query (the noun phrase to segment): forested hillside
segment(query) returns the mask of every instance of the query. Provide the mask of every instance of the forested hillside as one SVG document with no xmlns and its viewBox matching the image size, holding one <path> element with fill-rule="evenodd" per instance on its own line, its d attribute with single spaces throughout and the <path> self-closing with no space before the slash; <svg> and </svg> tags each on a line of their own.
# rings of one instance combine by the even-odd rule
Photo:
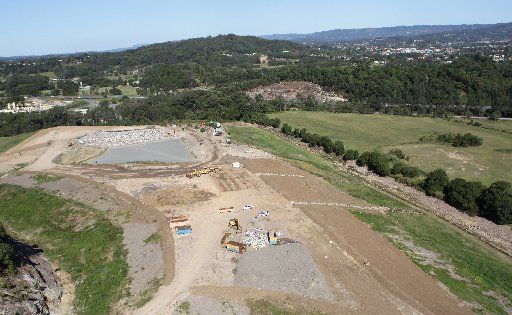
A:
<svg viewBox="0 0 512 315">
<path fill-rule="evenodd" d="M 80 83 L 104 97 L 115 96 L 112 100 L 105 99 L 105 106 L 94 107 L 84 116 L 59 107 L 51 111 L 11 115 L 0 113 L 0 134 L 6 136 L 56 125 L 153 123 L 185 119 L 213 119 L 236 120 L 286 108 L 282 100 L 270 102 L 259 99 L 251 100 L 245 96 L 245 90 L 282 81 L 308 81 L 318 84 L 327 91 L 334 92 L 346 98 L 348 102 L 319 103 L 313 100 L 299 101 L 290 105 L 300 109 L 371 113 L 378 112 L 405 115 L 473 115 L 495 117 L 512 117 L 512 61 L 497 62 L 479 54 L 452 57 L 442 62 L 428 58 L 411 62 L 406 58 L 399 56 L 389 58 L 384 62 L 372 62 L 365 56 L 343 58 L 338 51 L 329 48 L 311 47 L 286 41 L 274 41 L 248 36 L 226 35 L 157 44 L 121 52 L 40 58 L 0 64 L 0 108 L 12 101 L 23 101 L 25 96 L 51 95 L 56 96 L 77 96 Z M 117 97 L 125 87 L 148 99 L 131 99 Z"/>
</svg>

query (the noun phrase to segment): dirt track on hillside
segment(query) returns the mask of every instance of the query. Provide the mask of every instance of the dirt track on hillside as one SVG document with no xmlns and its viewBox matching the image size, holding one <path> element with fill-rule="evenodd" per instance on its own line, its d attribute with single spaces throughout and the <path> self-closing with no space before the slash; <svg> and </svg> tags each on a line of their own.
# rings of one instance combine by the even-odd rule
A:
<svg viewBox="0 0 512 315">
<path fill-rule="evenodd" d="M 314 222 L 323 227 L 327 242 L 327 248 L 333 248 L 330 255 L 317 258 L 323 270 L 345 286 L 359 300 L 363 313 L 395 313 L 399 298 L 421 313 L 452 314 L 465 314 L 470 312 L 467 308 L 460 306 L 458 300 L 438 284 L 437 280 L 427 275 L 404 254 L 383 237 L 376 233 L 346 210 L 340 207 L 326 206 L 298 206 Z M 342 201 L 352 200 L 361 204 L 361 201 L 334 190 L 331 185 L 320 179 L 278 160 L 245 161 L 246 166 L 252 173 L 260 173 L 272 170 L 285 170 L 294 174 L 302 174 L 303 178 L 298 177 L 286 178 L 285 183 L 275 177 L 261 176 L 264 182 L 278 190 L 289 199 L 301 200 Z M 346 261 L 346 253 L 354 259 L 354 264 L 333 263 Z M 321 251 L 314 245 L 312 249 L 318 255 Z M 388 291 L 389 295 L 380 293 Z M 366 267 L 365 262 L 369 263 Z"/>
</svg>

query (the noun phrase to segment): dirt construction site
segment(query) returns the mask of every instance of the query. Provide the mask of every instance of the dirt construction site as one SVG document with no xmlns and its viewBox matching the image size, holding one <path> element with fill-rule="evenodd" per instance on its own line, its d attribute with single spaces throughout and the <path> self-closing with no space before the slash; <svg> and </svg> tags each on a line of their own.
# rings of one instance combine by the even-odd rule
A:
<svg viewBox="0 0 512 315">
<path fill-rule="evenodd" d="M 164 127 L 141 126 L 137 127 L 59 127 L 40 131 L 21 144 L 0 155 L 0 182 L 38 188 L 84 203 L 104 212 L 115 223 L 122 227 L 129 268 L 131 297 L 148 296 L 147 301 L 138 307 L 126 307 L 124 302 L 116 306 L 121 313 L 150 314 L 177 314 L 185 301 L 191 314 L 249 314 L 248 301 L 261 299 L 327 314 L 470 314 L 470 310 L 435 279 L 424 272 L 396 247 L 351 214 L 350 210 L 378 212 L 383 210 L 346 194 L 323 180 L 260 150 L 231 142 L 226 132 L 216 132 L 216 127 L 207 127 L 205 133 L 193 127 L 168 126 Z M 30 177 L 36 173 L 57 174 L 60 179 L 37 185 Z M 156 242 L 147 241 L 154 234 Z"/>
</svg>

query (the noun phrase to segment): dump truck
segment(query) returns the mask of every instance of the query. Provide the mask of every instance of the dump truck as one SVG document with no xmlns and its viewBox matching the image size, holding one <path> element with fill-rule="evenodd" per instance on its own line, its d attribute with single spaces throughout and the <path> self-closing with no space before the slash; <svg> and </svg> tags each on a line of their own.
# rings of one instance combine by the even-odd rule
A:
<svg viewBox="0 0 512 315">
<path fill-rule="evenodd" d="M 228 223 L 228 227 L 235 230 L 237 232 L 235 233 L 240 233 L 242 229 L 242 228 L 240 224 L 238 219 L 236 218 L 232 218 L 234 219 L 230 219 Z"/>
</svg>

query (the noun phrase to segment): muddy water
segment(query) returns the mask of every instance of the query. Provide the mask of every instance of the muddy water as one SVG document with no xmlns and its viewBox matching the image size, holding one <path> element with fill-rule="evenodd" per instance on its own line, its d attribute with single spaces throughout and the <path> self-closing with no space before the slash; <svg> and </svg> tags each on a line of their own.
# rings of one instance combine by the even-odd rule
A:
<svg viewBox="0 0 512 315">
<path fill-rule="evenodd" d="M 87 162 L 93 164 L 114 164 L 136 162 L 188 162 L 194 159 L 181 139 L 171 139 L 169 140 L 117 147 L 110 148 L 103 154 Z"/>
</svg>

